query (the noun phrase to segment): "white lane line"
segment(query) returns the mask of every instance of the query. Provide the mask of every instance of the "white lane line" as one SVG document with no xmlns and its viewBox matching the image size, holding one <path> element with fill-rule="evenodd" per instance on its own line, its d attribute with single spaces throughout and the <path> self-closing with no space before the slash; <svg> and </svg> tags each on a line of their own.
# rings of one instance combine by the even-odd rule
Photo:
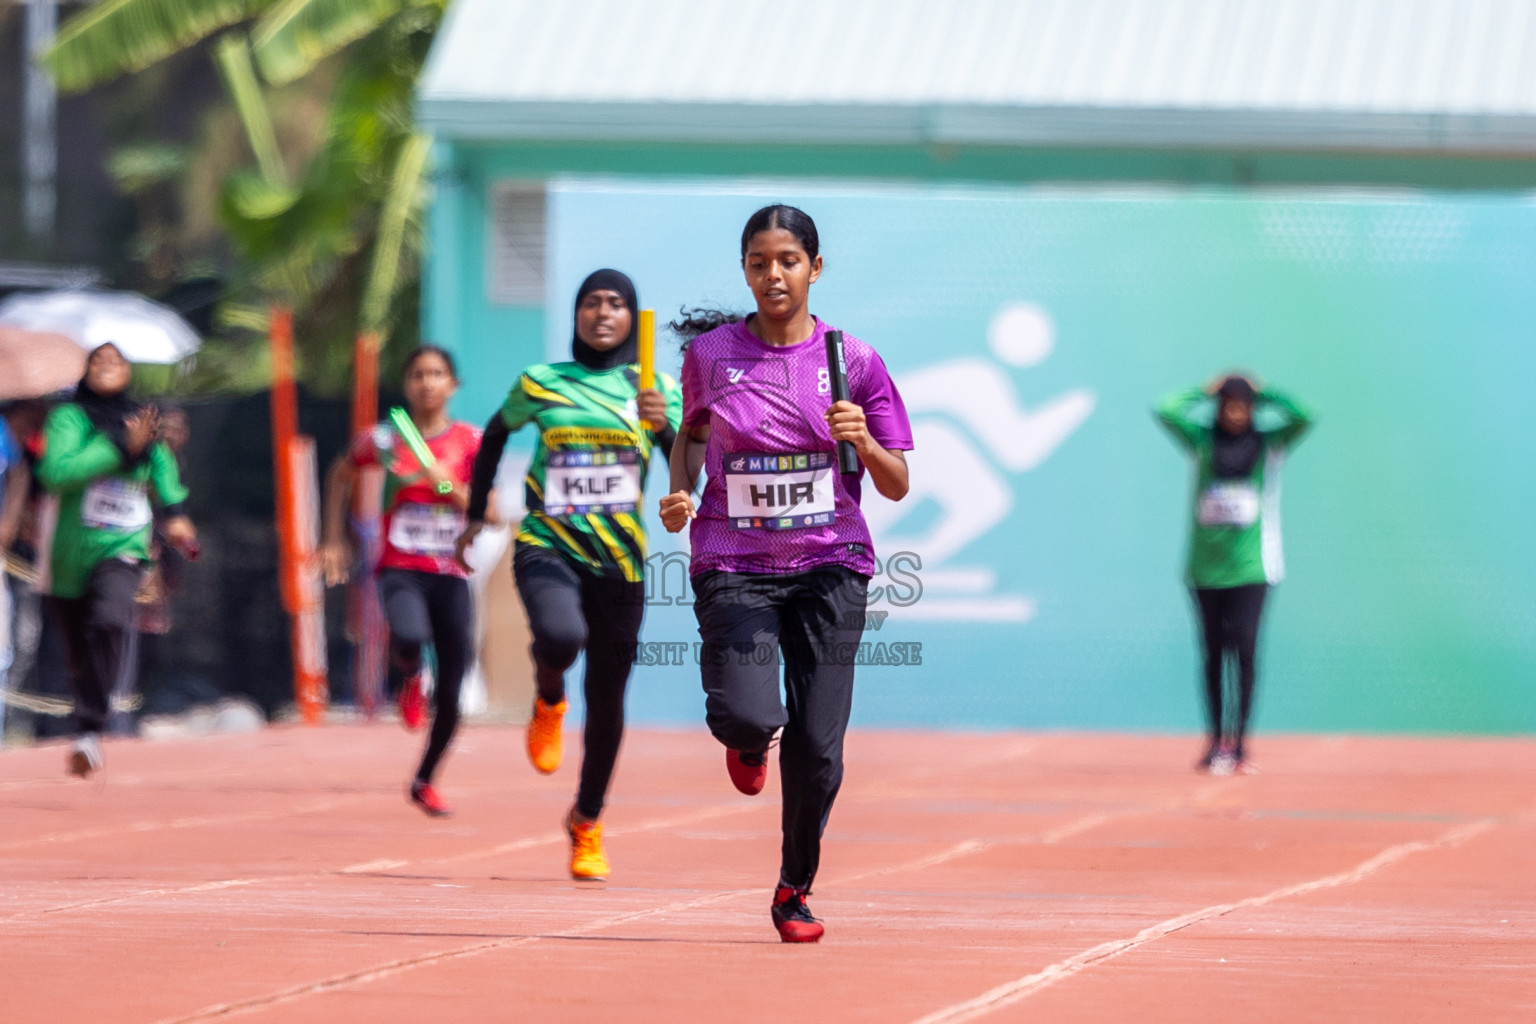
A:
<svg viewBox="0 0 1536 1024">
<path fill-rule="evenodd" d="M 390 977 L 424 966 L 458 960 L 494 951 L 522 947 L 549 939 L 579 937 L 643 919 L 684 911 L 738 897 L 764 894 L 765 888 L 756 887 L 751 889 L 728 890 L 650 908 L 618 914 L 549 934 L 492 940 L 416 957 L 404 958 L 361 970 L 349 972 L 251 999 L 209 1006 L 190 1015 L 162 1020 L 156 1024 L 192 1024 L 264 1009 L 351 985 L 364 984 Z M 868 870 L 840 878 L 833 884 L 844 885 L 885 874 L 911 872 L 943 863 L 987 848 L 989 844 L 978 840 L 965 840 L 936 853 L 899 864 Z M 685 824 L 700 816 L 694 813 L 671 820 Z M 637 827 L 627 831 L 642 831 Z"/>
<path fill-rule="evenodd" d="M 0 852 L 35 846 L 101 839 L 128 834 L 140 834 L 172 829 L 184 829 L 215 825 L 239 824 L 322 812 L 333 809 L 343 801 L 335 799 L 325 799 L 282 810 L 261 811 L 219 816 L 186 817 L 165 821 L 138 821 L 108 828 L 51 833 L 0 844 Z"/>
<path fill-rule="evenodd" d="M 1456 827 L 1434 840 L 1402 843 L 1386 849 L 1349 870 L 1280 888 L 1265 894 L 1230 903 L 1214 905 L 1152 925 L 1129 938 L 1109 941 L 1051 965 L 1042 970 L 997 987 L 974 998 L 944 1008 L 917 1019 L 913 1024 L 959 1024 L 976 1019 L 1018 1002 L 1045 988 L 1094 966 L 1184 929 L 1234 912 L 1325 889 L 1350 885 L 1415 853 L 1458 845 L 1491 828 L 1496 822 L 1490 818 Z"/>
<path fill-rule="evenodd" d="M 152 898 L 263 884 L 283 884 L 334 875 L 352 875 L 390 871 L 411 865 L 413 861 L 401 859 L 380 859 L 337 868 L 285 875 L 218 880 L 185 886 L 148 889 L 61 905 L 17 912 L 0 918 L 0 925 L 62 913 Z M 757 808 L 755 804 L 731 804 L 704 808 L 679 815 L 653 819 L 613 830 L 612 835 L 640 834 L 746 812 Z M 551 832 L 482 849 L 441 857 L 428 858 L 415 862 L 418 867 L 456 863 L 567 842 L 564 832 Z"/>
</svg>

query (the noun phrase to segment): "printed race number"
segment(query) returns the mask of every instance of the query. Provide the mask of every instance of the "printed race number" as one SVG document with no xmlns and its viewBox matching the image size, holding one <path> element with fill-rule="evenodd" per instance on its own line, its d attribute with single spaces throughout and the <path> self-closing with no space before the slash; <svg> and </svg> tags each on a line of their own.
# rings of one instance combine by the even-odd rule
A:
<svg viewBox="0 0 1536 1024">
<path fill-rule="evenodd" d="M 407 503 L 396 509 L 391 516 L 388 538 L 391 546 L 405 554 L 434 557 L 448 557 L 454 555 L 456 542 L 466 525 L 466 518 L 457 508 L 447 505 L 427 505 L 416 503 Z"/>
<path fill-rule="evenodd" d="M 149 525 L 153 516 L 144 485 L 117 478 L 108 478 L 91 483 L 82 496 L 81 514 L 84 524 L 90 528 L 124 533 L 137 531 Z"/>
</svg>

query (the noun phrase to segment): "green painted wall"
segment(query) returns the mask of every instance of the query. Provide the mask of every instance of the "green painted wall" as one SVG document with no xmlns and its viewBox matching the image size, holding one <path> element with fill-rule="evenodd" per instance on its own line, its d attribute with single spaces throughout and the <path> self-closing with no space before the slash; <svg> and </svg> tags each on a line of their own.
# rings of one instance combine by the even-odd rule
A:
<svg viewBox="0 0 1536 1024">
<path fill-rule="evenodd" d="M 644 302 L 665 312 L 700 300 L 746 307 L 734 250 L 742 219 L 770 198 L 800 203 L 818 218 L 829 266 L 812 308 L 879 347 L 901 381 L 959 362 L 981 363 L 1025 411 L 1081 389 L 1094 394 L 1094 412 L 1039 466 L 1019 473 L 979 440 L 974 424 L 928 395 L 922 429 L 967 447 L 1007 493 L 1007 518 L 929 566 L 925 603 L 891 616 L 877 640 L 924 643 L 925 667 L 864 669 L 855 714 L 866 724 L 1188 729 L 1199 727 L 1192 617 L 1178 579 L 1187 501 L 1187 467 L 1147 414 L 1156 397 L 1234 364 L 1250 366 L 1319 407 L 1323 423 L 1287 469 L 1285 518 L 1290 575 L 1268 613 L 1259 729 L 1448 732 L 1536 732 L 1536 534 L 1524 525 L 1536 495 L 1536 425 L 1536 203 L 1519 194 L 1456 192 L 1459 175 L 1529 173 L 1529 165 L 1398 164 L 1441 190 L 1379 195 L 1240 188 L 1201 178 L 1190 188 L 1068 190 L 952 180 L 920 153 L 887 165 L 889 177 L 921 167 L 911 184 L 743 183 L 697 177 L 750 170 L 781 176 L 834 166 L 850 177 L 876 177 L 868 152 L 754 155 L 720 150 L 552 146 L 455 150 L 439 185 L 428 279 L 428 330 L 468 356 L 459 415 L 483 419 L 524 363 L 545 358 L 546 346 L 569 330 L 568 297 L 585 271 L 614 264 L 635 276 Z M 548 314 L 485 301 L 485 198 L 494 180 L 576 172 L 550 190 Z M 691 667 L 637 669 L 631 704 L 637 720 L 691 722 L 699 715 L 698 673 Z M 1040 309 L 1054 330 L 1050 357 L 1027 365 L 1001 359 L 988 339 L 994 320 L 1012 303 Z M 938 483 L 877 535 L 885 556 L 910 545 L 945 516 Z M 687 607 L 650 610 L 645 639 L 688 643 L 697 637 Z M 1015 598 L 1028 602 L 1027 618 L 966 618 L 966 606 L 991 615 Z M 1176 155 L 1125 154 L 1145 167 Z M 626 153 L 631 176 L 613 176 Z"/>
</svg>

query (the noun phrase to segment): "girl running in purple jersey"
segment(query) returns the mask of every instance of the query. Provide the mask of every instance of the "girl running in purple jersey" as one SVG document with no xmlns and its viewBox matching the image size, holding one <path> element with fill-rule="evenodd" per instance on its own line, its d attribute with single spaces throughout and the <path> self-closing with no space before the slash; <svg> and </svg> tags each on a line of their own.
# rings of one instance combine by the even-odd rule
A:
<svg viewBox="0 0 1536 1024">
<path fill-rule="evenodd" d="M 903 402 L 880 357 L 868 344 L 845 334 L 849 401 L 834 402 L 825 346 L 826 325 L 807 311 L 808 291 L 823 269 L 817 230 L 811 218 L 794 207 L 775 205 L 758 210 L 748 221 L 741 239 L 742 265 L 758 309 L 746 318 L 700 312 L 672 326 L 690 342 L 682 367 L 683 421 L 670 462 L 672 492 L 661 501 L 660 518 L 670 533 L 690 526 L 691 574 L 702 645 L 701 666 L 708 726 L 724 746 L 730 779 L 743 794 L 760 793 L 766 778 L 768 748 L 778 734 L 783 795 L 781 872 L 770 913 L 783 942 L 818 942 L 824 930 L 804 903 L 818 867 L 821 837 L 843 777 L 842 747 L 851 709 L 855 654 L 863 632 L 869 579 L 876 572 L 870 534 L 858 504 L 864 470 L 880 494 L 897 501 L 909 490 L 905 452 L 913 447 Z M 860 472 L 844 475 L 837 471 L 836 442 L 851 442 L 859 455 Z M 700 468 L 708 481 L 697 504 L 693 495 Z M 780 698 L 780 656 L 787 701 Z"/>
</svg>

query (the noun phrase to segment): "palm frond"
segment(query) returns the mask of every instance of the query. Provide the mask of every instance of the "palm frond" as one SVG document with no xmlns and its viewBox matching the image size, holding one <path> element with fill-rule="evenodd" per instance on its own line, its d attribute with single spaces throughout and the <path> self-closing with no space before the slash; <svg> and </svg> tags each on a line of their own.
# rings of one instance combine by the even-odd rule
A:
<svg viewBox="0 0 1536 1024">
<path fill-rule="evenodd" d="M 274 84 L 286 84 L 306 74 L 320 61 L 375 30 L 405 8 L 419 4 L 422 0 L 281 0 L 262 18 L 253 35 L 254 49 L 265 79 Z"/>
<path fill-rule="evenodd" d="M 51 47 L 39 61 L 51 73 L 61 92 L 80 92 L 126 72 L 142 70 L 225 27 L 244 20 L 271 6 L 274 0 L 104 0 L 65 22 Z"/>
<path fill-rule="evenodd" d="M 151 142 L 121 147 L 114 151 L 107 162 L 107 169 L 120 191 L 126 195 L 136 195 L 163 183 L 173 180 L 186 169 L 188 158 L 185 149 L 162 143 Z"/>
<path fill-rule="evenodd" d="M 225 188 L 225 200 L 230 204 L 237 215 L 249 221 L 271 220 L 288 212 L 301 197 L 301 188 L 281 183 L 274 183 L 264 174 L 242 172 L 234 175 L 227 180 Z"/>
<path fill-rule="evenodd" d="M 362 328 L 387 336 L 387 317 L 407 255 L 408 230 L 423 199 L 423 186 L 431 144 L 428 136 L 419 133 L 413 135 L 401 146 L 381 215 L 370 268 L 361 306 Z"/>
<path fill-rule="evenodd" d="M 280 186 L 286 183 L 287 176 L 278 147 L 270 112 L 256 76 L 248 43 L 243 36 L 232 33 L 220 39 L 216 47 L 215 55 L 227 88 L 238 112 L 263 175 L 271 184 Z"/>
</svg>

